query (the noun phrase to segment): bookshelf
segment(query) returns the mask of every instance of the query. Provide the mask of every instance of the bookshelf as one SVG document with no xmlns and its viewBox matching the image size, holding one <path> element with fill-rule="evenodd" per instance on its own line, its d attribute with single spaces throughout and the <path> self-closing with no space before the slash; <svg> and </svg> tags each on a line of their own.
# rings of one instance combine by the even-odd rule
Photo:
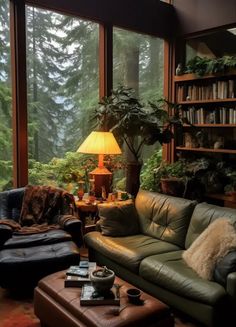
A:
<svg viewBox="0 0 236 327">
<path fill-rule="evenodd" d="M 185 74 L 178 76 L 174 76 L 173 80 L 174 90 L 174 96 L 175 102 L 181 105 L 181 115 L 188 123 L 183 125 L 181 138 L 177 135 L 174 144 L 174 148 L 175 158 L 187 158 L 191 156 L 202 157 L 214 157 L 219 160 L 224 160 L 236 162 L 236 69 L 224 74 L 197 76 L 193 74 Z M 236 207 L 235 201 L 223 194 L 206 194 L 206 199 L 221 201 L 225 206 Z M 199 130 L 207 136 L 207 142 L 203 144 L 199 143 L 196 137 Z"/>
</svg>

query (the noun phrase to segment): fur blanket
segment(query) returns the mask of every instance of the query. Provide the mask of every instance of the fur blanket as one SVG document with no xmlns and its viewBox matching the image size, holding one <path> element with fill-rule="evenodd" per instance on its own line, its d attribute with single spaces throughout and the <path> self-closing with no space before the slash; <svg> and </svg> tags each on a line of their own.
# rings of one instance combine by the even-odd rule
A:
<svg viewBox="0 0 236 327">
<path fill-rule="evenodd" d="M 226 255 L 230 251 L 233 249 L 236 249 L 236 230 L 233 222 L 226 218 L 218 218 L 207 227 L 197 238 L 187 250 L 183 252 L 183 258 L 187 265 L 191 267 L 199 276 L 205 279 L 212 280 L 215 267 L 216 263 Z"/>
<path fill-rule="evenodd" d="M 34 224 L 38 224 L 40 225 L 44 223 L 53 224 L 53 218 L 57 215 L 74 215 L 75 211 L 75 204 L 73 195 L 67 192 L 62 189 L 49 186 L 34 186 L 28 185 L 25 189 L 21 212 L 19 222 L 21 226 L 31 226 Z"/>
<path fill-rule="evenodd" d="M 65 222 L 69 219 L 71 219 L 71 215 L 74 215 L 76 209 L 73 195 L 70 194 L 62 189 L 46 186 L 34 186 L 28 185 L 25 189 L 19 223 L 11 219 L 0 219 L 0 224 L 6 225 L 10 227 L 14 234 L 31 234 L 48 231 L 49 230 L 62 228 Z"/>
</svg>

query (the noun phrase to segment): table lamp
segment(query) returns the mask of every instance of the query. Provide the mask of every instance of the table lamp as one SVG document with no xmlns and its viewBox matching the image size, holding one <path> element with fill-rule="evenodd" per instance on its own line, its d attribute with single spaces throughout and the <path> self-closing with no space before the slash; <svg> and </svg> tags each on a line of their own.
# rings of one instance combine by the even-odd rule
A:
<svg viewBox="0 0 236 327">
<path fill-rule="evenodd" d="M 94 186 L 95 190 L 95 196 L 99 198 L 102 196 L 102 188 L 105 188 L 106 194 L 110 193 L 110 189 L 112 180 L 112 174 L 104 165 L 104 155 L 108 155 L 121 154 L 121 150 L 112 132 L 93 131 L 90 134 L 80 146 L 77 151 L 77 152 L 89 154 L 98 154 L 98 167 L 91 172 L 90 173 L 93 177 L 95 181 Z"/>
</svg>

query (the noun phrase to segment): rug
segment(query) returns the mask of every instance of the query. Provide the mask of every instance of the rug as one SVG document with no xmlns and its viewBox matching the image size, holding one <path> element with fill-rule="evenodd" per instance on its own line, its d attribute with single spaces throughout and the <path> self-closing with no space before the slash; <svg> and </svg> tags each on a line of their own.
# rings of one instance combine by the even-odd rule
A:
<svg viewBox="0 0 236 327">
<path fill-rule="evenodd" d="M 34 314 L 33 302 L 33 298 L 32 294 L 12 294 L 5 290 L 0 288 L 0 327 L 40 327 L 40 323 L 38 318 Z M 183 316 L 180 317 L 178 314 L 175 314 L 175 327 L 201 327 L 198 325 L 194 324 L 187 319 Z"/>
<path fill-rule="evenodd" d="M 22 295 L 12 294 L 7 291 L 0 288 L 0 327 L 40 327 L 40 323 L 38 318 L 34 315 L 33 302 L 32 295 Z"/>
</svg>

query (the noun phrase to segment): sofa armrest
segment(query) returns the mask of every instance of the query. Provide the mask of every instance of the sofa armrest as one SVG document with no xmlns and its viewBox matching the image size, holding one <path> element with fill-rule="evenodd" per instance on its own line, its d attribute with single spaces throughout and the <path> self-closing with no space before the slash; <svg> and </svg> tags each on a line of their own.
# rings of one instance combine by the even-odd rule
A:
<svg viewBox="0 0 236 327">
<path fill-rule="evenodd" d="M 1 225 L 0 226 L 0 246 L 2 246 L 8 239 L 12 237 L 13 231 L 11 227 L 3 224 Z"/>
<path fill-rule="evenodd" d="M 83 243 L 82 223 L 76 216 L 70 215 L 59 215 L 58 214 L 56 223 L 58 223 L 61 227 L 63 229 L 71 235 L 74 242 L 79 246 L 81 246 Z"/>
<path fill-rule="evenodd" d="M 226 287 L 227 292 L 232 298 L 235 302 L 236 304 L 236 272 L 231 272 L 233 273 L 228 274 L 227 278 Z"/>
</svg>

